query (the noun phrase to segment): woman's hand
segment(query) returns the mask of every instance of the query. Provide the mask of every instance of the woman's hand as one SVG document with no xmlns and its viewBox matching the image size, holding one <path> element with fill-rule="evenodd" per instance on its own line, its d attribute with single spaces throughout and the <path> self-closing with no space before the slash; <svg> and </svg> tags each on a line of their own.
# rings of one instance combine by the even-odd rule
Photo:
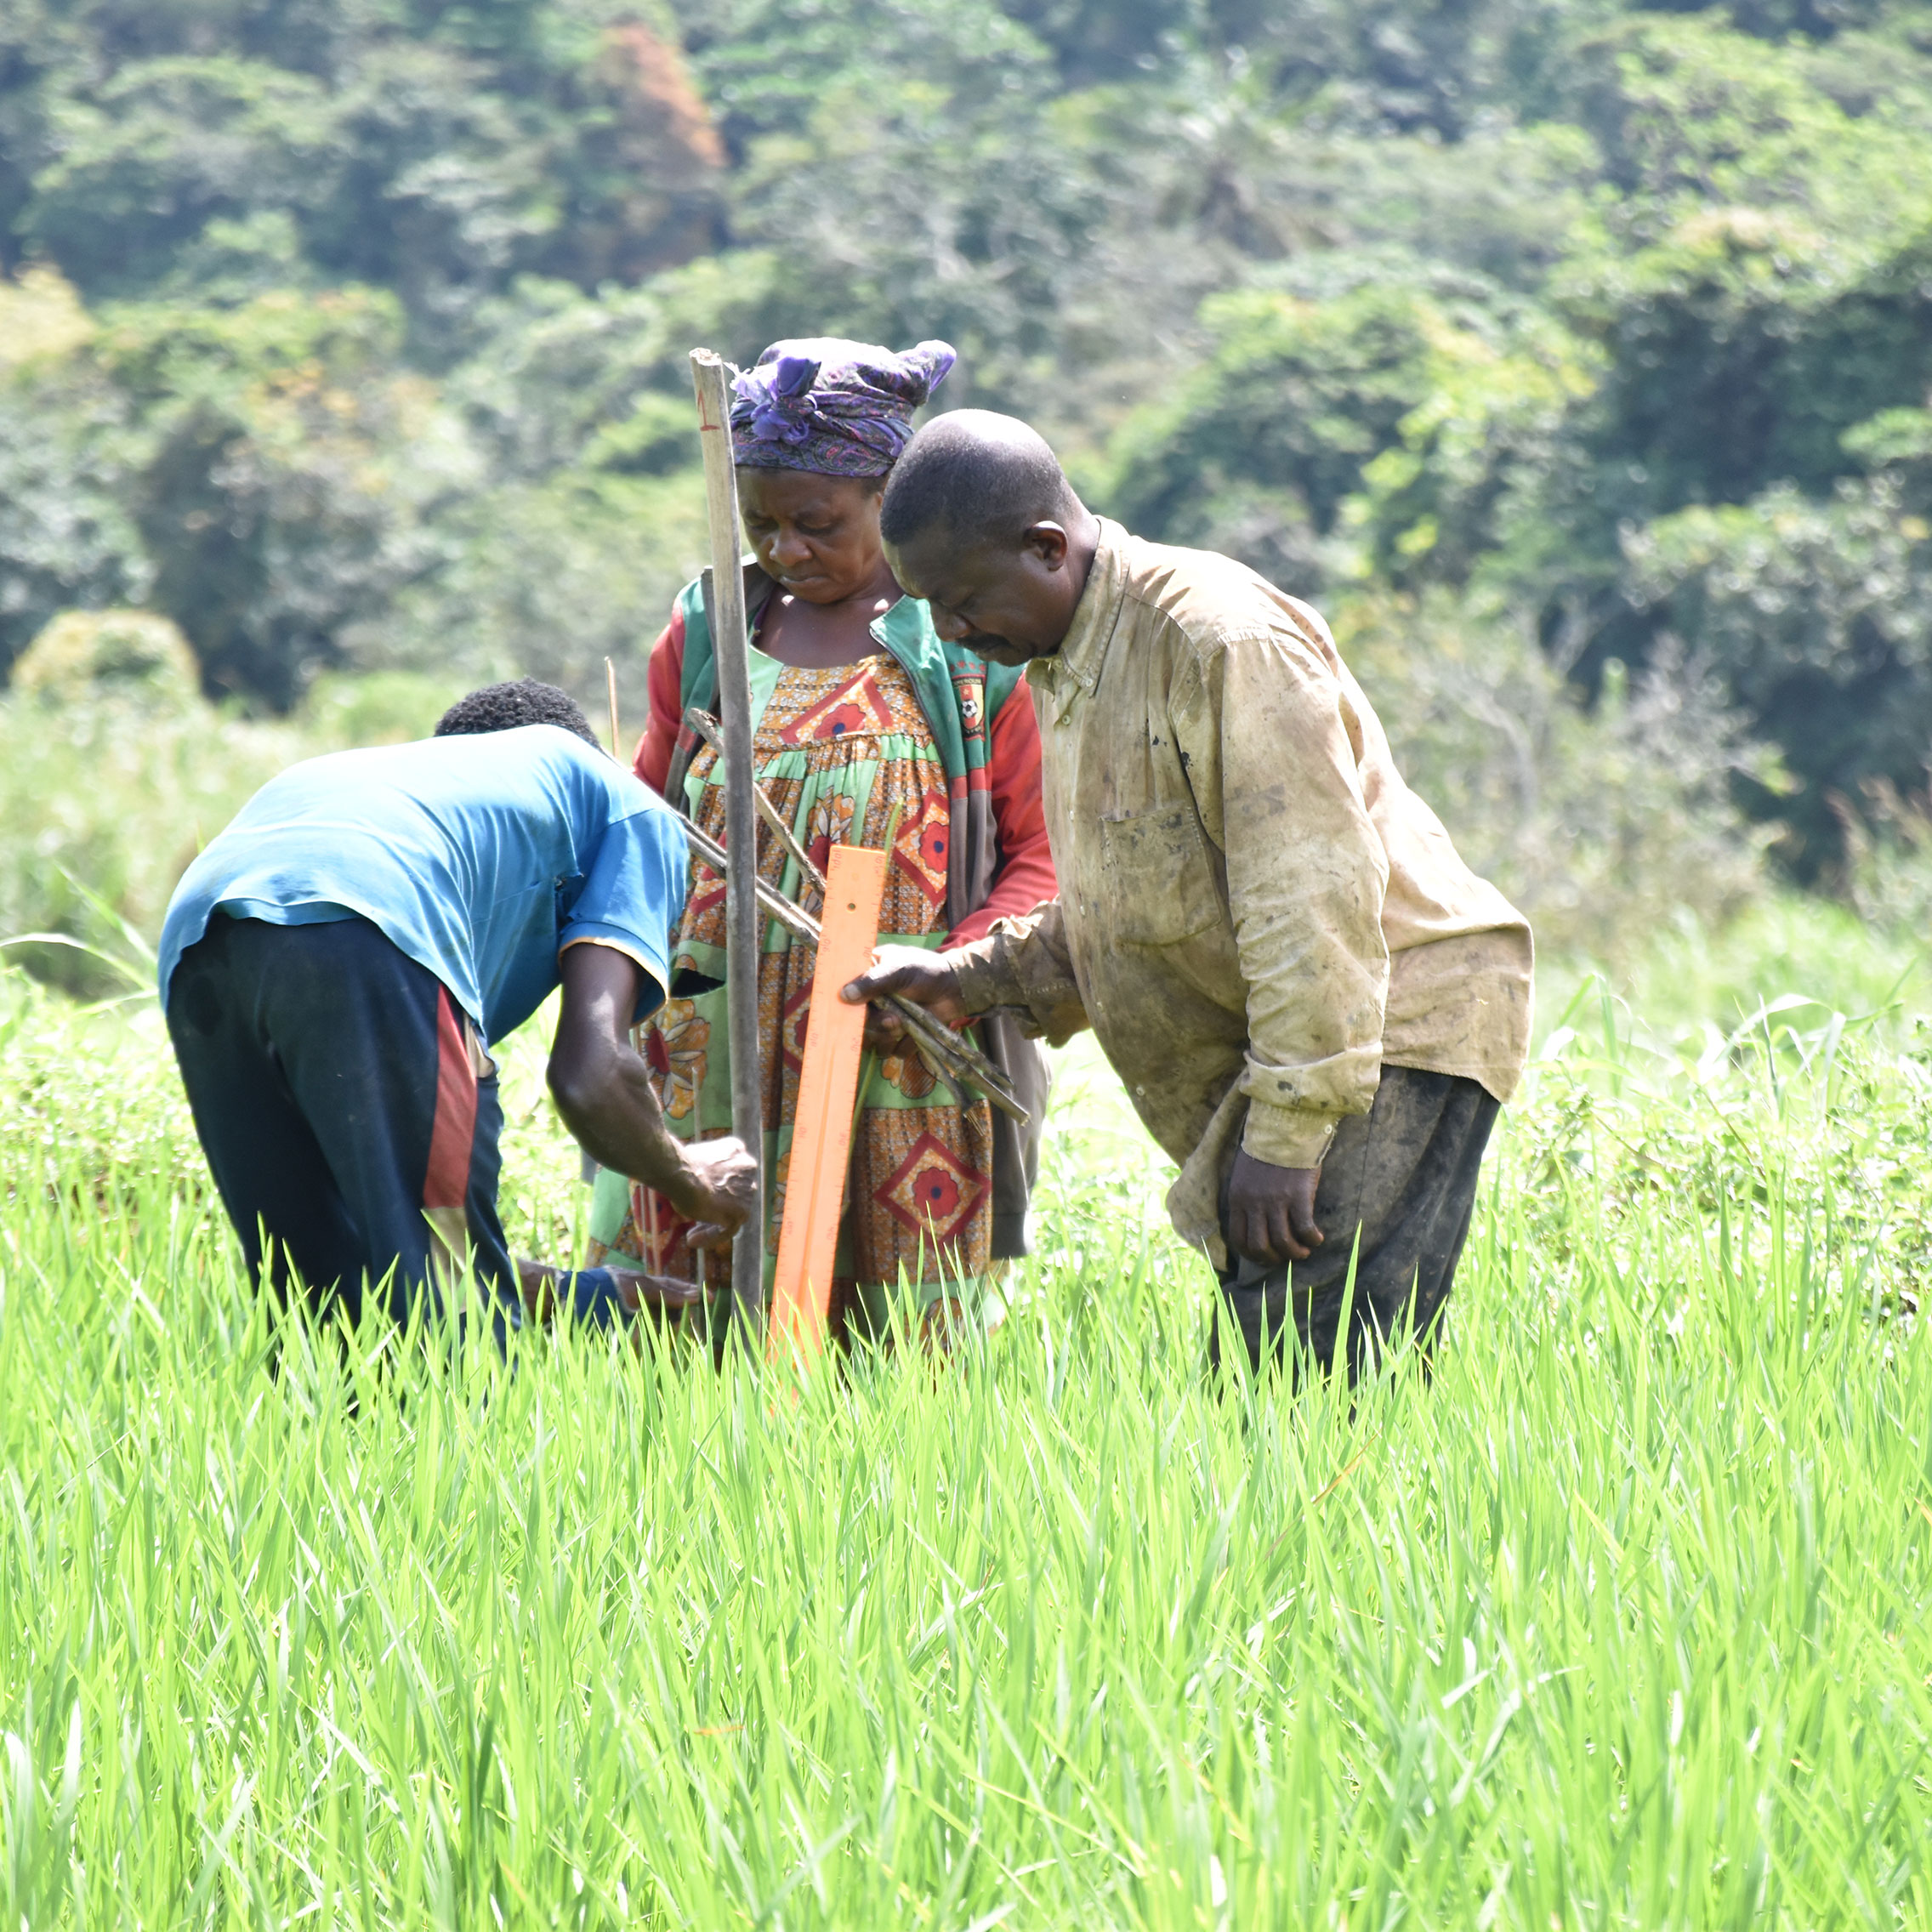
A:
<svg viewBox="0 0 1932 1932">
<path fill-rule="evenodd" d="M 634 1320 L 641 1314 L 653 1315 L 661 1320 L 692 1306 L 702 1298 L 703 1291 L 694 1282 L 654 1275 L 606 1261 L 599 1269 L 612 1279 L 627 1319 Z M 563 1269 L 526 1257 L 515 1260 L 522 1304 L 531 1322 L 548 1327 L 566 1304 L 567 1289 L 577 1270 Z"/>
</svg>

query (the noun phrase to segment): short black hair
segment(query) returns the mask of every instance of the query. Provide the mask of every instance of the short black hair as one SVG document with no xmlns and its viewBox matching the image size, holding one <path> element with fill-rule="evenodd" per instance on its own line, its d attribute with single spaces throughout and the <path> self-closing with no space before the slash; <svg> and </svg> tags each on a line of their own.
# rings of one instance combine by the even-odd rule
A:
<svg viewBox="0 0 1932 1932">
<path fill-rule="evenodd" d="M 1065 521 L 1080 506 L 1052 450 L 1037 433 L 1016 418 L 984 411 L 960 410 L 946 413 L 923 425 L 908 443 L 888 480 L 880 521 L 882 539 L 900 547 L 938 526 L 966 548 L 990 544 L 1016 547 L 1026 531 L 1042 520 Z"/>
<path fill-rule="evenodd" d="M 526 678 L 486 686 L 472 691 L 451 706 L 435 727 L 435 736 L 482 734 L 537 724 L 553 724 L 571 732 L 595 747 L 599 743 L 579 704 L 560 687 Z"/>
</svg>

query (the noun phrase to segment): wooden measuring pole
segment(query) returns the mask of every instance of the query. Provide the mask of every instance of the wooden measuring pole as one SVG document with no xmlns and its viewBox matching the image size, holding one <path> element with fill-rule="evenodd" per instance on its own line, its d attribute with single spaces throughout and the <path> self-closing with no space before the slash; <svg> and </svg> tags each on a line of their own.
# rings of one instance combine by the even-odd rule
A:
<svg viewBox="0 0 1932 1932">
<path fill-rule="evenodd" d="M 734 1308 L 745 1341 L 762 1330 L 764 1267 L 763 1087 L 759 1046 L 758 980 L 763 928 L 756 898 L 756 816 L 747 640 L 726 366 L 713 352 L 698 348 L 690 353 L 704 463 L 712 565 L 710 610 L 722 737 L 727 851 L 731 858 L 726 884 L 727 998 L 733 1132 L 761 1164 L 757 1207 L 733 1244 L 731 1283 Z"/>
<path fill-rule="evenodd" d="M 774 1290 L 770 1344 L 775 1356 L 793 1350 L 806 1362 L 815 1359 L 824 1346 L 837 1238 L 849 1162 L 866 1009 L 842 1002 L 838 990 L 871 965 L 889 851 L 837 845 L 832 849 L 792 1142 Z"/>
</svg>

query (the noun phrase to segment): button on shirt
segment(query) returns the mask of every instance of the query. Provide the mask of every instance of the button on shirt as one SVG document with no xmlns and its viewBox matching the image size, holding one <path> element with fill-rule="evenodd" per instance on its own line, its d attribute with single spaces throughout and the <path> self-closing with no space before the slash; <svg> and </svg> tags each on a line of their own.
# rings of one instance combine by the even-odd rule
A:
<svg viewBox="0 0 1932 1932">
<path fill-rule="evenodd" d="M 678 816 L 629 772 L 572 733 L 548 724 L 334 753 L 295 765 L 267 784 L 188 868 L 168 908 L 159 952 L 162 1003 L 175 963 L 216 912 L 281 924 L 319 923 L 360 914 L 439 980 L 492 1043 L 520 1026 L 559 983 L 559 953 L 572 943 L 609 944 L 632 957 L 647 974 L 636 1018 L 646 1017 L 663 999 L 669 936 L 681 914 L 688 872 L 687 844 Z"/>
<path fill-rule="evenodd" d="M 1384 1063 L 1466 1076 L 1505 1101 L 1519 1082 L 1531 1031 L 1532 945 L 1525 918 L 1460 860 L 1440 822 L 1396 772 L 1384 730 L 1316 612 L 1229 558 L 1144 542 L 1103 519 L 1099 548 L 1061 651 L 1028 668 L 1043 745 L 1043 786 L 1060 898 L 953 955 L 968 1009 L 1017 1006 L 1055 1044 L 1091 1023 L 1151 1134 L 1183 1170 L 1168 1200 L 1177 1229 L 1224 1263 L 1217 1195 L 1237 1142 L 1256 1158 L 1282 1167 L 1318 1166 L 1341 1117 L 1370 1110 Z"/>
</svg>

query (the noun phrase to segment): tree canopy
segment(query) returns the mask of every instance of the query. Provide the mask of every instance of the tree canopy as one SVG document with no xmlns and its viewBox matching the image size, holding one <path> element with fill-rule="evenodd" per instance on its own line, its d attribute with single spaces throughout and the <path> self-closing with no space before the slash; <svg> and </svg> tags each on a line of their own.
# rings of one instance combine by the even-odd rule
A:
<svg viewBox="0 0 1932 1932">
<path fill-rule="evenodd" d="M 457 662 L 583 679 L 604 653 L 634 657 L 702 548 L 684 351 L 705 340 L 743 360 L 787 332 L 952 340 L 963 360 L 939 400 L 1025 413 L 1054 439 L 1094 503 L 1147 535 L 1229 549 L 1298 593 L 1412 622 L 1412 651 L 1526 628 L 1587 699 L 1614 665 L 1685 664 L 1781 752 L 1783 776 L 1736 775 L 1800 877 L 1828 871 L 1871 788 L 1923 785 L 1932 712 L 1932 8 L 1885 0 L 1748 0 L 1706 11 L 1575 0 L 21 0 L 0 26 L 0 665 L 65 608 L 143 605 L 181 627 L 208 689 L 281 708 L 332 663 Z"/>
</svg>

